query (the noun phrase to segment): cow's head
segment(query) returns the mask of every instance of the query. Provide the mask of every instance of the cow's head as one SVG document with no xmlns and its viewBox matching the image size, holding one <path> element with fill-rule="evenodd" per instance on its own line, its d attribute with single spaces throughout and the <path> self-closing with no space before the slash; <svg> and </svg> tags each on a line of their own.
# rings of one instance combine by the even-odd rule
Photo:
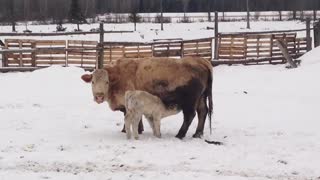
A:
<svg viewBox="0 0 320 180">
<path fill-rule="evenodd" d="M 109 76 L 107 71 L 103 69 L 97 69 L 91 74 L 86 74 L 82 75 L 81 79 L 87 83 L 91 83 L 92 87 L 92 92 L 94 97 L 94 101 L 98 103 L 98 104 L 102 103 L 107 100 L 108 91 L 109 87 Z"/>
</svg>

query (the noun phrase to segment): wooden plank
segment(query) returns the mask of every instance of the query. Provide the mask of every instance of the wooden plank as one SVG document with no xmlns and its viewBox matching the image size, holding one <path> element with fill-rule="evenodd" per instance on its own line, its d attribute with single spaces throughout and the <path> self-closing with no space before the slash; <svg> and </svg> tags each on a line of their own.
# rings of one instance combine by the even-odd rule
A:
<svg viewBox="0 0 320 180">
<path fill-rule="evenodd" d="M 18 49 L 25 48 L 30 48 L 31 50 L 32 45 L 30 44 L 24 44 L 18 45 L 20 44 L 16 44 L 12 45 L 14 44 L 10 45 L 10 43 L 8 46 L 9 50 L 11 48 L 20 48 Z"/>
<path fill-rule="evenodd" d="M 96 63 L 96 61 L 91 61 L 85 60 L 81 61 L 73 60 L 69 60 L 68 64 L 76 64 L 91 65 L 95 65 Z"/>
<path fill-rule="evenodd" d="M 97 41 L 88 41 L 74 40 L 68 40 L 68 45 L 91 45 L 95 46 L 99 44 L 98 43 Z"/>
<path fill-rule="evenodd" d="M 5 42 L 10 43 L 8 44 L 13 43 L 20 43 L 18 42 L 27 43 L 31 43 L 35 41 L 36 40 L 30 39 L 5 39 Z"/>
<path fill-rule="evenodd" d="M 36 65 L 59 65 L 63 64 L 64 66 L 65 62 L 66 61 L 40 61 L 36 60 Z"/>
<path fill-rule="evenodd" d="M 99 58 L 96 56 L 88 57 L 87 55 L 86 57 L 80 56 L 68 56 L 68 60 L 77 59 L 83 59 L 92 60 L 96 60 Z"/>
<path fill-rule="evenodd" d="M 246 48 L 244 47 L 220 47 L 219 50 L 229 51 L 234 50 L 240 50 L 245 51 Z"/>
<path fill-rule="evenodd" d="M 22 57 L 22 59 L 26 58 L 30 58 L 30 60 L 32 56 L 31 52 L 30 54 L 13 54 L 7 53 L 7 55 L 6 55 L 8 59 L 12 59 L 10 58 L 17 59 L 21 59 Z"/>
<path fill-rule="evenodd" d="M 228 47 L 236 48 L 245 48 L 245 46 L 243 45 L 230 45 L 232 44 L 229 45 L 219 44 L 219 48 L 230 48 Z"/>
<path fill-rule="evenodd" d="M 79 52 L 73 51 L 68 51 L 68 56 L 71 55 L 77 56 L 75 55 L 84 56 L 96 56 L 99 54 L 96 52 L 85 52 L 77 51 Z"/>
<path fill-rule="evenodd" d="M 35 42 L 36 44 L 37 49 L 39 46 L 61 46 L 66 47 L 66 42 L 63 40 L 38 40 Z"/>
<path fill-rule="evenodd" d="M 259 44 L 270 44 L 270 40 L 261 40 L 263 41 L 259 41 Z M 247 44 L 255 44 L 258 42 L 256 41 L 248 41 Z"/>
<path fill-rule="evenodd" d="M 51 56 L 36 56 L 36 60 L 65 60 L 65 57 L 63 56 L 58 57 L 58 56 L 53 57 Z"/>
<path fill-rule="evenodd" d="M 219 55 L 219 59 L 228 59 L 232 60 L 237 59 L 246 59 L 246 56 L 225 56 Z"/>
<path fill-rule="evenodd" d="M 150 54 L 125 54 L 124 57 L 129 58 L 139 58 L 148 57 L 152 57 L 152 53 L 148 53 Z"/>
<path fill-rule="evenodd" d="M 153 48 L 150 46 L 147 47 L 143 46 L 145 47 L 137 46 L 133 46 L 135 47 L 129 46 L 125 46 L 122 48 L 118 48 L 119 52 L 120 51 L 124 48 L 126 50 L 137 50 L 135 51 L 140 50 L 150 50 Z"/>
<path fill-rule="evenodd" d="M 23 64 L 32 64 L 32 59 L 31 58 L 28 60 L 18 60 L 16 59 L 12 60 L 8 60 L 7 65 L 9 66 L 13 64 L 15 64 L 20 65 L 21 61 Z"/>
<path fill-rule="evenodd" d="M 35 51 L 36 56 L 37 55 L 41 55 L 54 54 L 65 54 L 65 50 L 60 50 L 54 49 L 50 50 L 49 49 L 45 50 L 39 50 Z"/>
</svg>

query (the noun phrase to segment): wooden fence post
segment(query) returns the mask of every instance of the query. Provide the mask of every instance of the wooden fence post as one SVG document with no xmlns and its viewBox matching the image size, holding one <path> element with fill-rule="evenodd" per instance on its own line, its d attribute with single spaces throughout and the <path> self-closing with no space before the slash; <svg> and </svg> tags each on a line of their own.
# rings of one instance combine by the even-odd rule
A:
<svg viewBox="0 0 320 180">
<path fill-rule="evenodd" d="M 318 47 L 320 44 L 320 21 L 316 21 L 318 22 L 315 22 L 313 26 L 314 28 L 314 47 Z"/>
<path fill-rule="evenodd" d="M 8 65 L 8 61 L 6 53 L 3 53 L 2 56 L 2 67 L 7 67 Z M 4 46 L 3 50 L 4 49 L 8 49 L 8 43 L 5 39 Z"/>
<path fill-rule="evenodd" d="M 307 45 L 307 51 L 310 51 L 312 49 L 312 45 L 311 32 L 310 24 L 311 20 L 312 19 L 308 18 L 306 20 L 306 31 Z"/>
<path fill-rule="evenodd" d="M 31 54 L 31 65 L 32 67 L 36 67 L 36 51 L 32 51 Z M 32 49 L 36 49 L 36 41 L 35 41 L 31 43 L 31 47 Z"/>
<path fill-rule="evenodd" d="M 100 23 L 100 40 L 98 46 L 99 53 L 98 64 L 98 69 L 102 69 L 104 65 L 103 61 L 104 63 L 104 30 L 103 23 Z"/>
<path fill-rule="evenodd" d="M 215 15 L 215 34 L 214 39 L 215 37 L 215 44 L 214 42 L 215 47 L 214 48 L 214 59 L 218 59 L 218 41 L 219 43 L 218 38 L 219 38 L 218 23 L 218 13 L 216 10 Z"/>
</svg>

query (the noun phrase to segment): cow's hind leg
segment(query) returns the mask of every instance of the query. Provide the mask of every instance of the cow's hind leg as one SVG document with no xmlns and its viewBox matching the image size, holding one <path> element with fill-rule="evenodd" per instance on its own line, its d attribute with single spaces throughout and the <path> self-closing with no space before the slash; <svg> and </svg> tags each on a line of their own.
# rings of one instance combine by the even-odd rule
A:
<svg viewBox="0 0 320 180">
<path fill-rule="evenodd" d="M 202 96 L 199 100 L 197 108 L 198 121 L 198 125 L 195 134 L 192 136 L 195 138 L 201 138 L 203 135 L 204 128 L 206 119 L 208 112 L 208 108 L 206 102 L 206 97 L 204 96 Z"/>
<path fill-rule="evenodd" d="M 175 136 L 180 139 L 184 138 L 187 132 L 190 125 L 196 114 L 195 109 L 193 108 L 186 108 L 188 109 L 183 109 L 184 120 L 182 125 L 177 135 Z"/>
</svg>

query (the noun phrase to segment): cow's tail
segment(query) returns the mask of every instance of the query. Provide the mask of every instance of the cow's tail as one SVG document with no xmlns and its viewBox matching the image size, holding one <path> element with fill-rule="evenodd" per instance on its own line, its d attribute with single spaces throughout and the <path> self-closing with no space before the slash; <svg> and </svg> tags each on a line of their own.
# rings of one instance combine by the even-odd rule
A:
<svg viewBox="0 0 320 180">
<path fill-rule="evenodd" d="M 210 60 L 209 63 L 210 63 L 208 67 L 209 73 L 207 85 L 206 92 L 206 96 L 208 100 L 208 112 L 209 122 L 210 130 L 210 134 L 212 134 L 212 119 L 213 107 L 212 92 L 213 76 L 213 70 Z"/>
</svg>

